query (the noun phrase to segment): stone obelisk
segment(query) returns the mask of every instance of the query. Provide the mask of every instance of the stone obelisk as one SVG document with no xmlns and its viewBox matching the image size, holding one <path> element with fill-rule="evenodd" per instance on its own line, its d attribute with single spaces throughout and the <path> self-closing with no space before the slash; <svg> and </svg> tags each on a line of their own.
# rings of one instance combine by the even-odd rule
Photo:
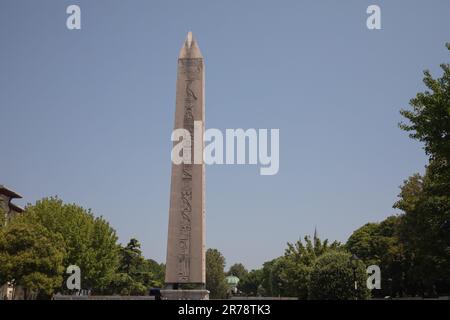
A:
<svg viewBox="0 0 450 320">
<path fill-rule="evenodd" d="M 205 175 L 203 159 L 204 107 L 204 60 L 199 48 L 190 31 L 179 54 L 176 91 L 176 105 L 174 129 L 184 129 L 189 131 L 191 138 L 190 145 L 192 158 L 190 163 L 172 164 L 170 203 L 165 281 L 166 287 L 165 293 L 168 298 L 186 298 L 202 299 L 205 292 L 204 288 L 205 282 Z M 200 154 L 201 159 L 194 159 L 198 152 L 194 152 L 194 140 L 201 141 Z M 195 288 L 197 290 L 182 290 L 184 284 L 188 284 L 191 289 Z M 194 122 L 201 125 L 194 130 Z M 179 296 L 181 291 L 185 292 L 183 297 Z"/>
</svg>

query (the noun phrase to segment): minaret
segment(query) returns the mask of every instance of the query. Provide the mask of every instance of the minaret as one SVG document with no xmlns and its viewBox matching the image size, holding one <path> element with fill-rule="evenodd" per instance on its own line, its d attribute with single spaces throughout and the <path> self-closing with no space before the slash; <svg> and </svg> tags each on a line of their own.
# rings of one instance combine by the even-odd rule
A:
<svg viewBox="0 0 450 320">
<path fill-rule="evenodd" d="M 319 238 L 318 237 L 317 227 L 315 226 L 314 232 L 313 243 L 315 247 Z"/>
<path fill-rule="evenodd" d="M 179 289 L 181 284 L 193 284 L 198 289 L 203 289 L 205 284 L 205 175 L 203 159 L 195 160 L 194 141 L 201 141 L 200 158 L 203 154 L 204 112 L 204 60 L 199 48 L 191 32 L 189 32 L 179 55 L 176 91 L 176 105 L 174 129 L 186 129 L 191 134 L 191 155 L 193 155 L 192 163 L 172 164 L 170 203 L 165 281 L 167 289 Z M 194 130 L 194 122 L 200 123 L 200 127 Z M 180 142 L 175 141 L 174 145 Z"/>
</svg>

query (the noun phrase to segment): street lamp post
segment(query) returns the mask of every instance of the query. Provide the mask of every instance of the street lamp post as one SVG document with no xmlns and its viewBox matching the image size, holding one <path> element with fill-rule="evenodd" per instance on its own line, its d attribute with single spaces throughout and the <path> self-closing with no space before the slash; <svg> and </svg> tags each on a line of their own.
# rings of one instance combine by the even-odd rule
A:
<svg viewBox="0 0 450 320">
<path fill-rule="evenodd" d="M 354 289 L 355 293 L 355 300 L 357 300 L 358 283 L 357 280 L 356 275 L 357 263 L 360 259 L 358 258 L 356 254 L 353 254 L 350 258 L 351 262 L 351 266 L 353 271 Z"/>
</svg>

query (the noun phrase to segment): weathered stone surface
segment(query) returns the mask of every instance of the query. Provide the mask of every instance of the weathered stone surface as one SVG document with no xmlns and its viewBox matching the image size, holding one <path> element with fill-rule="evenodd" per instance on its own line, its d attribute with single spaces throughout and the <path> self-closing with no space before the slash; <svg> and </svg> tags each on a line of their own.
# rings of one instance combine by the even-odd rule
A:
<svg viewBox="0 0 450 320">
<path fill-rule="evenodd" d="M 203 286 L 205 282 L 205 176 L 203 158 L 200 164 L 172 164 L 172 169 L 170 203 L 165 283 L 167 287 L 175 287 L 179 284 L 189 283 Z M 204 126 L 204 62 L 199 48 L 190 31 L 178 58 L 178 69 L 176 93 L 176 105 L 174 129 L 183 128 L 188 130 L 191 134 L 191 153 L 194 157 L 194 133 L 194 121 L 202 121 L 201 134 L 203 138 Z M 203 154 L 203 142 L 200 153 Z"/>
</svg>

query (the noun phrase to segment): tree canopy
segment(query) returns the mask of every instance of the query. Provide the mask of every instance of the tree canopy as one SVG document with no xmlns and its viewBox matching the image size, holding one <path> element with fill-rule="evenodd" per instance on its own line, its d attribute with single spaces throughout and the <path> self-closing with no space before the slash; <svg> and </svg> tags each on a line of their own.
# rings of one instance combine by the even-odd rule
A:
<svg viewBox="0 0 450 320">
<path fill-rule="evenodd" d="M 55 291 L 68 292 L 64 280 L 66 268 L 70 265 L 76 265 L 80 268 L 82 289 L 90 290 L 92 294 L 108 294 L 141 295 L 148 294 L 148 290 L 152 287 L 161 287 L 164 280 L 164 266 L 142 256 L 139 240 L 133 239 L 124 247 L 117 243 L 116 232 L 103 217 L 95 217 L 92 212 L 74 204 L 65 204 L 61 199 L 55 198 L 46 198 L 26 207 L 24 214 L 12 220 L 12 223 L 2 230 L 2 247 L 0 247 L 0 254 L 3 261 L 0 273 L 0 280 L 9 279 L 14 279 L 17 284 L 27 289 L 41 292 L 49 295 Z M 12 273 L 13 265 L 21 266 L 21 262 L 31 267 L 25 271 L 19 268 Z M 53 264 L 53 269 L 45 269 L 44 262 Z M 41 271 L 27 274 L 33 269 Z M 51 259 L 58 259 L 58 264 Z M 23 252 L 18 249 L 23 248 Z"/>
<path fill-rule="evenodd" d="M 50 297 L 54 290 L 62 285 L 63 279 L 62 275 L 64 270 L 63 262 L 66 256 L 66 252 L 63 243 L 62 237 L 58 234 L 50 231 L 44 227 L 38 224 L 33 224 L 19 219 L 13 221 L 4 228 L 0 230 L 0 283 L 4 284 L 8 282 L 12 283 L 25 289 L 25 300 L 32 294 L 38 295 L 38 297 Z"/>
<path fill-rule="evenodd" d="M 366 286 L 366 268 L 362 261 L 351 261 L 351 255 L 347 252 L 333 250 L 325 253 L 316 260 L 312 269 L 309 284 L 309 299 L 332 300 L 342 300 L 367 299 L 370 295 L 369 291 Z M 357 283 L 357 289 L 354 285 L 355 280 Z"/>
<path fill-rule="evenodd" d="M 119 247 L 117 243 L 117 238 L 115 230 L 111 228 L 108 222 L 101 217 L 94 217 L 91 211 L 74 204 L 64 204 L 63 201 L 57 198 L 45 198 L 33 204 L 26 207 L 26 212 L 21 216 L 24 220 L 32 224 L 38 224 L 44 227 L 51 232 L 58 234 L 62 237 L 67 254 L 63 262 L 64 266 L 75 265 L 80 266 L 83 288 L 91 290 L 95 292 L 103 290 L 111 281 L 119 264 Z"/>
<path fill-rule="evenodd" d="M 211 248 L 206 251 L 206 289 L 210 291 L 210 298 L 215 299 L 222 299 L 226 297 L 227 293 L 227 285 L 225 281 L 225 274 L 224 270 L 225 266 L 225 259 L 221 253 L 216 249 L 211 249 Z"/>
<path fill-rule="evenodd" d="M 120 261 L 118 271 L 115 275 L 107 291 L 110 294 L 133 295 L 144 295 L 148 294 L 150 289 L 154 287 L 162 287 L 164 279 L 164 265 L 159 264 L 150 259 L 146 260 L 143 256 L 141 250 L 141 246 L 138 240 L 134 238 L 132 238 L 125 247 L 120 247 Z"/>
<path fill-rule="evenodd" d="M 242 263 L 235 263 L 230 267 L 228 272 L 227 275 L 230 276 L 235 276 L 239 278 L 239 279 L 243 279 L 248 273 L 248 271 Z"/>
<path fill-rule="evenodd" d="M 407 179 L 401 188 L 400 199 L 394 206 L 404 212 L 399 230 L 400 241 L 404 247 L 410 266 L 408 271 L 409 277 L 407 285 L 414 294 L 433 295 L 450 292 L 450 277 L 448 271 L 450 267 L 450 233 L 448 229 L 443 227 L 450 221 L 450 66 L 447 62 L 440 65 L 443 72 L 442 77 L 434 78 L 427 69 L 424 73 L 424 83 L 427 89 L 423 92 L 419 92 L 410 102 L 411 109 L 400 111 L 409 122 L 400 124 L 401 128 L 411 133 L 410 137 L 423 143 L 425 151 L 429 157 L 430 161 L 423 176 L 416 174 Z M 450 44 L 446 43 L 447 49 L 450 50 Z"/>
<path fill-rule="evenodd" d="M 440 78 L 434 79 L 429 70 L 424 70 L 424 77 L 423 81 L 427 88 L 424 92 L 418 93 L 415 98 L 410 100 L 410 105 L 413 109 L 405 109 L 401 110 L 401 114 L 410 122 L 408 123 L 401 122 L 400 127 L 404 130 L 410 132 L 410 137 L 424 143 L 425 150 L 432 160 L 443 161 L 447 160 L 445 166 L 449 167 L 450 151 L 450 65 L 444 62 L 441 66 L 443 74 Z M 446 43 L 446 47 L 450 51 L 450 43 Z"/>
</svg>

